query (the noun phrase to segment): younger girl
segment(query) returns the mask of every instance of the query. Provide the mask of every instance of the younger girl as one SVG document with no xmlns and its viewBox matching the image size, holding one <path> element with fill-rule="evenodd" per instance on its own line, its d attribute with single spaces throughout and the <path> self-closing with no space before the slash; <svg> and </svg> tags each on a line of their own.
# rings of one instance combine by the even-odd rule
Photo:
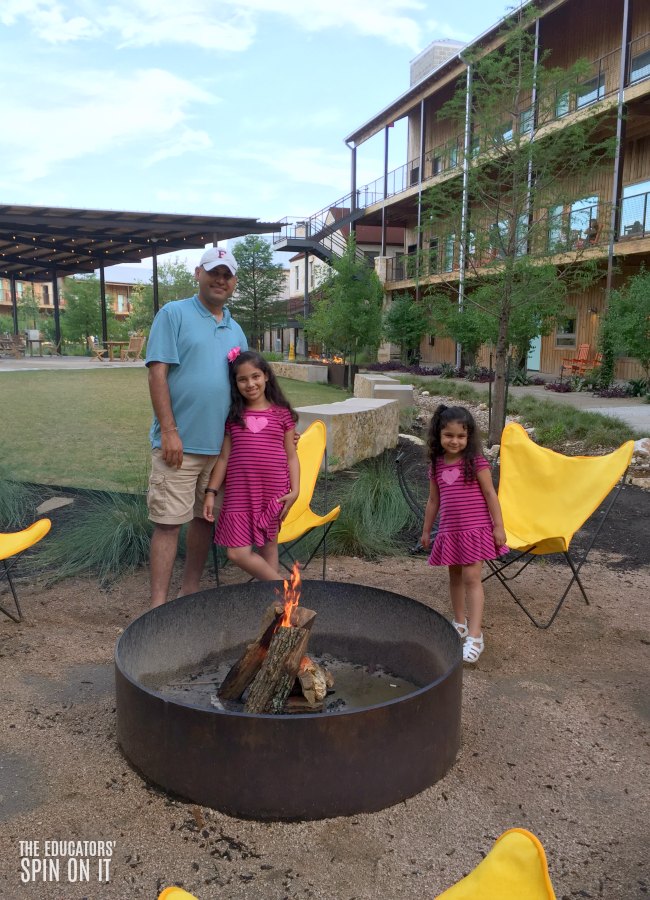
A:
<svg viewBox="0 0 650 900">
<path fill-rule="evenodd" d="M 496 558 L 508 552 L 500 505 L 492 482 L 489 465 L 482 455 L 480 440 L 473 417 L 465 408 L 440 405 L 433 415 L 428 436 L 428 454 L 430 462 L 430 491 L 425 513 L 421 542 L 423 547 L 428 548 L 432 526 L 440 509 L 439 527 L 429 558 L 429 565 L 447 565 L 449 569 L 450 593 L 454 616 L 453 625 L 463 640 L 463 661 L 475 664 L 484 649 L 482 626 L 484 595 L 481 577 L 482 561 Z"/>
<path fill-rule="evenodd" d="M 261 355 L 253 351 L 241 352 L 236 348 L 228 353 L 231 391 L 231 405 L 220 455 L 211 473 L 205 496 L 203 515 L 209 521 L 214 522 L 215 497 L 225 478 L 225 494 L 215 533 L 215 543 L 226 547 L 228 558 L 247 573 L 260 580 L 280 580 L 277 537 L 281 523 L 299 493 L 299 465 L 294 439 L 297 416 L 282 393 L 272 369 Z"/>
</svg>

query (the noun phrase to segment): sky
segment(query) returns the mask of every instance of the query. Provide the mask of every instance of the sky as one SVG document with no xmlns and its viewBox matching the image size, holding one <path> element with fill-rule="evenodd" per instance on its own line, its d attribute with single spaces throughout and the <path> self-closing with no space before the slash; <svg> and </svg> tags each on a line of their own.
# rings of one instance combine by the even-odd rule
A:
<svg viewBox="0 0 650 900">
<path fill-rule="evenodd" d="M 409 62 L 434 39 L 470 41 L 503 18 L 514 0 L 243 0 L 0 0 L 0 122 L 0 203 L 252 217 L 265 221 L 308 216 L 348 193 L 350 186 L 350 152 L 343 139 L 409 88 Z M 383 172 L 383 136 L 366 142 L 358 151 L 358 186 L 376 180 Z M 390 133 L 390 168 L 406 162 L 406 132 L 399 124 Z"/>
</svg>

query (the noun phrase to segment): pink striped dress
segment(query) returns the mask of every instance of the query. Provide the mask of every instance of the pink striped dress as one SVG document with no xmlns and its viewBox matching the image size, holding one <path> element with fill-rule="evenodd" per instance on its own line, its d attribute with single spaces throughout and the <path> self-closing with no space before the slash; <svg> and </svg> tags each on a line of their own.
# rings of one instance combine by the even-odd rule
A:
<svg viewBox="0 0 650 900">
<path fill-rule="evenodd" d="M 289 410 L 275 406 L 260 410 L 244 410 L 245 427 L 227 421 L 226 430 L 232 441 L 226 476 L 224 499 L 215 533 L 215 543 L 228 547 L 261 546 L 276 539 L 280 526 L 279 516 L 283 506 L 277 500 L 288 493 L 290 486 L 287 458 L 284 446 L 285 433 L 295 427 Z"/>
<path fill-rule="evenodd" d="M 466 484 L 464 476 L 464 462 L 462 458 L 451 464 L 446 464 L 443 457 L 437 457 L 433 473 L 430 469 L 430 478 L 434 478 L 439 490 L 440 498 L 439 528 L 433 544 L 428 562 L 431 566 L 467 565 L 505 555 L 508 551 L 507 546 L 496 548 L 492 532 L 493 525 L 487 504 L 477 479 Z M 483 456 L 475 458 L 476 473 L 490 466 Z"/>
</svg>

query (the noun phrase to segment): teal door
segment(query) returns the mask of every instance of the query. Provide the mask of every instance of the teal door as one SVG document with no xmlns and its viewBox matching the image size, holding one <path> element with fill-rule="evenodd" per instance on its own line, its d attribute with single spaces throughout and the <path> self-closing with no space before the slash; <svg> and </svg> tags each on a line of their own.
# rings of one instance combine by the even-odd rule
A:
<svg viewBox="0 0 650 900">
<path fill-rule="evenodd" d="M 541 365 L 541 335 L 538 335 L 531 343 L 527 359 L 527 369 L 530 371 L 540 371 Z"/>
</svg>

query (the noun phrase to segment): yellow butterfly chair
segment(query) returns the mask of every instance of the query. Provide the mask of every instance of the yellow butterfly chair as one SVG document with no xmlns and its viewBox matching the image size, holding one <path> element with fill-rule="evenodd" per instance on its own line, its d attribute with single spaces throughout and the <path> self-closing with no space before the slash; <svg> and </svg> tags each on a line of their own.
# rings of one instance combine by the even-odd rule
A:
<svg viewBox="0 0 650 900">
<path fill-rule="evenodd" d="M 189 893 L 183 889 L 175 886 L 172 886 L 164 889 L 159 895 L 158 900 L 199 900 L 196 896 Z"/>
<path fill-rule="evenodd" d="M 44 518 L 37 521 L 27 528 L 17 532 L 9 533 L 0 533 L 0 559 L 3 563 L 4 573 L 0 572 L 0 578 L 6 578 L 12 593 L 16 609 L 15 613 L 0 605 L 0 611 L 15 622 L 22 622 L 22 612 L 11 575 L 11 571 L 22 553 L 40 541 L 49 531 L 51 527 L 51 520 Z"/>
<path fill-rule="evenodd" d="M 538 839 L 526 829 L 514 828 L 503 833 L 488 854 L 469 875 L 437 897 L 436 900 L 557 900 L 550 880 L 544 848 Z"/>
<path fill-rule="evenodd" d="M 579 576 L 580 571 L 623 484 L 622 479 L 630 463 L 634 444 L 630 440 L 608 455 L 569 457 L 540 446 L 531 440 L 523 427 L 516 423 L 509 423 L 503 431 L 500 452 L 500 480 L 498 494 L 505 526 L 507 545 L 517 556 L 487 562 L 491 570 L 484 580 L 495 575 L 537 628 L 550 628 L 573 584 L 577 583 L 587 605 L 589 601 Z M 542 624 L 528 611 L 508 583 L 525 569 L 534 557 L 561 552 L 573 575 L 548 621 Z M 574 561 L 569 552 L 571 540 L 614 488 L 620 478 L 621 482 L 579 562 Z M 507 567 L 522 562 L 521 566 L 512 574 L 504 574 Z"/>
<path fill-rule="evenodd" d="M 298 441 L 297 452 L 300 464 L 300 484 L 299 495 L 282 524 L 278 537 L 280 548 L 280 561 L 287 569 L 291 568 L 287 560 L 292 564 L 295 560 L 294 551 L 299 542 L 309 533 L 316 528 L 323 527 L 323 532 L 318 542 L 302 565 L 304 569 L 323 545 L 322 578 L 326 573 L 326 540 L 329 529 L 340 513 L 340 506 L 335 507 L 323 516 L 314 513 L 310 506 L 321 465 L 325 458 L 325 474 L 327 474 L 326 455 L 326 426 L 321 420 L 315 420 L 306 429 Z M 327 478 L 325 478 L 325 492 L 324 503 L 327 508 Z"/>
<path fill-rule="evenodd" d="M 319 541 L 312 550 L 306 562 L 301 563 L 302 569 L 307 566 L 319 549 L 323 545 L 323 558 L 322 577 L 325 578 L 327 549 L 326 538 L 331 526 L 340 514 L 340 506 L 335 507 L 323 516 L 314 513 L 310 506 L 321 465 L 325 458 L 325 473 L 327 472 L 326 455 L 326 426 L 321 420 L 314 420 L 300 436 L 297 446 L 297 453 L 300 464 L 300 478 L 299 495 L 281 526 L 278 538 L 280 563 L 289 571 L 296 560 L 294 552 L 297 545 L 310 532 L 319 526 L 324 529 Z M 216 579 L 219 584 L 218 569 L 218 555 L 213 544 L 213 557 Z M 325 478 L 325 493 L 324 502 L 327 507 L 327 478 Z"/>
</svg>

